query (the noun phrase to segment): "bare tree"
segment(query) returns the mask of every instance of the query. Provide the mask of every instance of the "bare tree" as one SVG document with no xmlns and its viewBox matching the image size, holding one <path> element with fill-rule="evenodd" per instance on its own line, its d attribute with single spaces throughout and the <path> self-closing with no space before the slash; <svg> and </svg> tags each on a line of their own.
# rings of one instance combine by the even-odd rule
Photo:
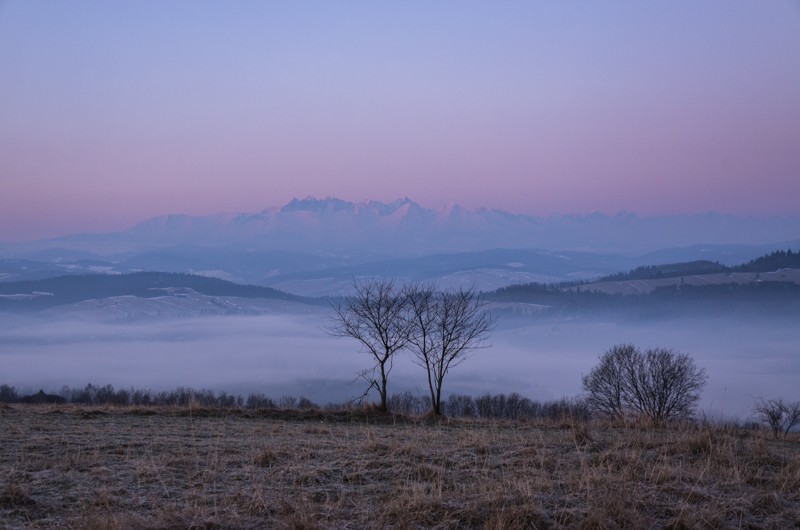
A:
<svg viewBox="0 0 800 530">
<path fill-rule="evenodd" d="M 707 378 L 704 370 L 697 367 L 689 355 L 661 348 L 646 350 L 630 376 L 631 387 L 634 398 L 632 402 L 637 410 L 656 423 L 662 423 L 673 418 L 687 418 L 692 416 Z"/>
<path fill-rule="evenodd" d="M 407 299 L 409 307 L 408 315 L 410 327 L 408 347 L 411 351 L 415 362 L 426 369 L 427 380 L 430 391 L 432 408 L 436 413 L 434 383 L 434 352 L 438 352 L 440 341 L 437 331 L 437 323 L 439 311 L 439 301 L 437 297 L 437 290 L 434 284 L 413 285 L 406 288 Z"/>
<path fill-rule="evenodd" d="M 375 361 L 375 366 L 361 373 L 370 383 L 368 390 L 375 387 L 380 395 L 380 411 L 388 411 L 387 379 L 392 367 L 395 354 L 406 346 L 409 339 L 410 321 L 406 316 L 407 302 L 406 293 L 396 289 L 393 281 L 387 280 L 370 279 L 362 281 L 354 281 L 355 294 L 334 305 L 335 317 L 335 325 L 329 332 L 335 336 L 355 338 L 365 351 L 371 354 Z"/>
<path fill-rule="evenodd" d="M 467 359 L 472 351 L 485 345 L 485 341 L 495 322 L 478 295 L 474 288 L 452 292 L 440 292 L 432 285 L 425 286 L 413 286 L 407 289 L 407 298 L 410 309 L 411 332 L 408 345 L 414 355 L 415 361 L 426 370 L 431 400 L 432 413 L 436 416 L 442 415 L 441 403 L 443 382 L 449 370 Z"/>
<path fill-rule="evenodd" d="M 599 365 L 592 369 L 589 375 L 583 377 L 583 387 L 588 393 L 587 402 L 592 409 L 602 415 L 619 419 L 624 419 L 629 406 L 627 397 L 629 393 L 626 383 L 627 379 L 626 374 L 630 373 L 630 367 L 634 362 L 639 353 L 635 346 L 631 344 L 615 345 L 601 356 Z"/>
<path fill-rule="evenodd" d="M 764 423 L 768 424 L 773 433 L 774 437 L 777 438 L 781 435 L 785 437 L 793 427 L 800 423 L 800 402 L 784 402 L 782 398 L 777 400 L 762 401 L 755 406 L 755 411 Z"/>
<path fill-rule="evenodd" d="M 643 353 L 630 344 L 615 346 L 601 356 L 599 365 L 583 378 L 583 387 L 588 393 L 588 403 L 599 414 L 621 418 L 634 415 L 647 417 L 654 423 L 663 423 L 674 418 L 686 418 L 692 415 L 707 378 L 704 370 L 697 367 L 689 355 L 662 348 L 650 349 Z"/>
</svg>

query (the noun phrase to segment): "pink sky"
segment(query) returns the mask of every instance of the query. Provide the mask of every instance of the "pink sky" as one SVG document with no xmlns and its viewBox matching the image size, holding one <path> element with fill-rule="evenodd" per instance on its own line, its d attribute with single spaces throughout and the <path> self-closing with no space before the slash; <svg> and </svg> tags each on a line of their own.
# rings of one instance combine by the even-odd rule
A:
<svg viewBox="0 0 800 530">
<path fill-rule="evenodd" d="M 122 229 L 151 216 L 169 213 L 207 214 L 222 211 L 256 211 L 307 195 L 389 201 L 405 195 L 431 208 L 455 202 L 469 208 L 485 206 L 534 215 L 629 211 L 645 215 L 715 211 L 746 216 L 800 215 L 800 3 L 792 1 L 767 2 L 699 0 L 653 3 L 628 0 L 609 4 L 591 1 L 534 3 L 408 2 L 393 6 L 366 2 L 58 2 L 4 1 L 0 10 L 0 241 L 15 241 L 77 232 Z"/>
</svg>

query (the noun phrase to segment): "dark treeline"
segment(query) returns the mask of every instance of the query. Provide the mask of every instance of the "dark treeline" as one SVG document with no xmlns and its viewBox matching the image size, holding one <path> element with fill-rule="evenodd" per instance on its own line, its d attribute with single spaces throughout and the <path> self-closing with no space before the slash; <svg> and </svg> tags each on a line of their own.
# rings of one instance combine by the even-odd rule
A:
<svg viewBox="0 0 800 530">
<path fill-rule="evenodd" d="M 194 405 L 206 407 L 222 408 L 245 407 L 251 398 L 254 407 L 278 406 L 270 399 L 254 393 L 247 401 L 239 395 L 205 389 L 195 389 L 182 387 L 169 391 L 157 391 L 129 388 L 116 389 L 111 385 L 100 386 L 88 383 L 84 388 L 75 388 L 64 385 L 56 394 L 45 394 L 41 391 L 37 394 L 26 396 L 20 395 L 14 386 L 0 385 L 0 402 L 6 403 L 45 402 L 62 402 L 85 405 L 150 406 L 185 406 Z"/>
<path fill-rule="evenodd" d="M 492 395 L 487 393 L 478 397 L 454 393 L 442 402 L 442 411 L 445 416 L 454 417 L 514 420 L 550 420 L 557 421 L 572 419 L 584 421 L 590 419 L 592 413 L 584 400 L 564 398 L 554 401 L 541 402 L 532 400 L 517 393 Z M 408 415 L 422 415 L 430 411 L 430 399 L 408 392 L 392 395 L 389 400 L 389 409 L 397 413 Z"/>
<path fill-rule="evenodd" d="M 89 384 L 82 388 L 63 387 L 56 394 L 20 395 L 14 386 L 0 385 L 0 403 L 24 403 L 29 396 L 60 398 L 57 402 L 81 405 L 153 407 L 200 407 L 212 409 L 251 409 L 345 410 L 362 407 L 352 403 L 319 405 L 304 397 L 284 396 L 276 400 L 261 393 L 252 393 L 246 396 L 219 391 L 181 387 L 168 391 L 154 391 L 138 389 L 116 389 L 111 385 L 100 386 Z M 591 417 L 590 409 L 582 399 L 564 399 L 545 402 L 535 401 L 516 393 L 491 395 L 487 393 L 478 397 L 459 394 L 450 395 L 442 404 L 443 414 L 450 417 L 515 420 L 546 420 L 561 421 L 566 419 L 587 420 Z M 393 413 L 411 416 L 422 416 L 430 411 L 430 397 L 405 392 L 389 396 L 389 406 Z M 39 403 L 48 401 L 40 399 L 35 401 Z"/>
<path fill-rule="evenodd" d="M 298 398 L 287 396 L 275 400 L 263 394 L 255 393 L 244 396 L 223 391 L 215 392 L 208 389 L 197 389 L 182 387 L 167 391 L 157 391 L 129 388 L 116 389 L 111 385 L 100 386 L 88 383 L 84 388 L 75 388 L 64 385 L 56 394 L 45 394 L 41 391 L 37 394 L 26 396 L 20 395 L 14 386 L 0 385 L 0 403 L 21 403 L 32 402 L 37 403 L 58 402 L 83 405 L 152 406 L 184 407 L 193 406 L 208 408 L 247 408 L 251 409 L 266 408 L 295 408 L 304 409 L 319 408 L 319 406 L 304 397 Z"/>
<path fill-rule="evenodd" d="M 727 272 L 731 272 L 733 268 L 722 265 L 721 263 L 704 260 L 672 264 L 640 266 L 628 272 L 623 272 L 603 277 L 597 280 L 601 282 L 606 281 L 621 281 L 650 279 L 673 278 L 684 276 L 710 274 Z"/>
<path fill-rule="evenodd" d="M 768 281 L 743 283 L 731 283 L 704 285 L 679 285 L 660 287 L 649 293 L 635 295 L 611 294 L 593 291 L 576 286 L 566 289 L 559 285 L 532 284 L 509 286 L 484 295 L 488 301 L 533 303 L 545 306 L 541 314 L 545 316 L 572 315 L 585 315 L 589 316 L 604 315 L 630 319 L 650 319 L 693 314 L 707 315 L 778 316 L 795 315 L 800 312 L 800 284 L 789 282 Z"/>
<path fill-rule="evenodd" d="M 746 272 L 761 273 L 771 272 L 786 268 L 791 269 L 800 269 L 800 252 L 794 252 L 790 249 L 784 251 L 776 251 L 754 259 L 746 263 L 735 266 L 726 266 L 716 262 L 701 260 L 672 264 L 641 266 L 627 272 L 610 275 L 602 278 L 597 281 L 619 281 L 670 278 L 674 278 L 683 276 L 719 273 Z"/>
<path fill-rule="evenodd" d="M 785 268 L 794 269 L 800 269 L 800 251 L 794 252 L 790 249 L 786 251 L 777 251 L 757 258 L 752 260 L 747 263 L 732 267 L 733 272 L 770 272 Z"/>
</svg>

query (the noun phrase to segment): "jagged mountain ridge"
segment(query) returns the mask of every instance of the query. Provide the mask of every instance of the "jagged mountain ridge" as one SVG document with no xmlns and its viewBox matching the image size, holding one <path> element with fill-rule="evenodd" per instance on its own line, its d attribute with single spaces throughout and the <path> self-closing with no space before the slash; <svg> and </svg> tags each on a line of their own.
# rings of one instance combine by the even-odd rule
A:
<svg viewBox="0 0 800 530">
<path fill-rule="evenodd" d="M 598 213 L 587 215 L 555 215 L 547 217 L 514 214 L 494 209 L 467 210 L 455 204 L 438 210 L 423 207 L 406 197 L 387 204 L 375 200 L 356 203 L 336 198 L 318 199 L 308 197 L 253 213 L 217 214 L 203 216 L 169 215 L 152 218 L 122 232 L 68 236 L 47 241 L 48 245 L 103 253 L 141 251 L 172 245 L 188 244 L 257 250 L 275 250 L 340 255 L 364 253 L 387 257 L 484 250 L 496 248 L 528 248 L 636 253 L 701 244 L 763 244 L 797 239 L 800 229 L 800 218 L 747 218 L 713 213 L 648 217 L 627 213 L 610 216 Z"/>
<path fill-rule="evenodd" d="M 516 230 L 507 233 L 507 238 L 500 234 L 489 210 L 466 211 L 456 205 L 439 211 L 424 208 L 407 197 L 387 204 L 374 200 L 356 204 L 335 198 L 318 199 L 308 198 L 293 200 L 284 206 L 269 208 L 257 213 L 225 214 L 197 217 L 174 215 L 153 218 L 137 225 L 127 232 L 137 240 L 173 244 L 239 245 L 259 249 L 276 249 L 303 252 L 372 252 L 389 256 L 411 252 L 417 254 L 435 251 L 483 248 L 493 240 L 489 248 L 503 246 L 503 242 L 520 242 L 520 234 L 538 226 L 534 220 L 521 217 L 515 220 Z"/>
</svg>

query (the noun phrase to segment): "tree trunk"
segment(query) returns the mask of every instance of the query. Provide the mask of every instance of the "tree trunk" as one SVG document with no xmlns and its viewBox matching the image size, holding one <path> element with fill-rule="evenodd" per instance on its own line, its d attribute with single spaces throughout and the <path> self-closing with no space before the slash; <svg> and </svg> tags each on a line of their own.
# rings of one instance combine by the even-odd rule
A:
<svg viewBox="0 0 800 530">
<path fill-rule="evenodd" d="M 431 368 L 429 363 L 426 358 L 426 365 L 429 388 L 431 401 L 431 410 L 434 415 L 438 416 L 440 411 L 439 410 L 438 402 L 437 402 L 435 390 L 431 372 Z"/>
<path fill-rule="evenodd" d="M 442 376 L 437 378 L 436 392 L 434 404 L 434 416 L 442 416 L 441 409 L 441 391 L 443 380 Z"/>
<path fill-rule="evenodd" d="M 380 400 L 379 411 L 384 412 L 388 412 L 388 401 L 387 380 L 387 376 L 385 370 L 385 362 L 380 364 L 381 379 L 379 388 Z"/>
</svg>

